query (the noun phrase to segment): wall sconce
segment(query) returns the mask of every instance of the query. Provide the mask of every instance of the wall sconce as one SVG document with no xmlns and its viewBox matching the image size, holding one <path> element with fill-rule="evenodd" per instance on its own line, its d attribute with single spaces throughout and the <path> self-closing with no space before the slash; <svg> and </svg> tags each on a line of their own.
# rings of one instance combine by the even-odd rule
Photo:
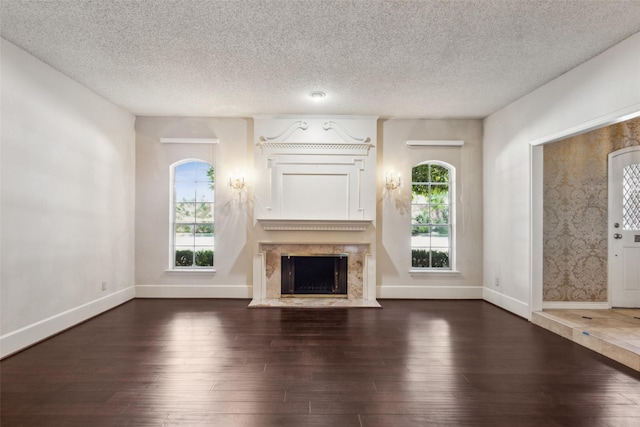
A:
<svg viewBox="0 0 640 427">
<path fill-rule="evenodd" d="M 401 186 L 401 179 L 400 174 L 396 174 L 392 171 L 388 172 L 387 173 L 385 179 L 385 187 L 386 189 L 391 191 L 396 189 Z"/>
<path fill-rule="evenodd" d="M 243 176 L 239 176 L 238 174 L 235 174 L 230 176 L 229 181 L 229 186 L 235 190 L 240 191 L 244 189 L 245 187 L 245 180 Z"/>
</svg>

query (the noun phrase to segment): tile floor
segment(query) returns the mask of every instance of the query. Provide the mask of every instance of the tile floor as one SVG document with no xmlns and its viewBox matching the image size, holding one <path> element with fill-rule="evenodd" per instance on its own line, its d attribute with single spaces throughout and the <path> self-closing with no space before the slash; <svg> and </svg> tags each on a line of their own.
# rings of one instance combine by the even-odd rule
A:
<svg viewBox="0 0 640 427">
<path fill-rule="evenodd" d="M 550 309 L 534 313 L 532 319 L 533 323 L 623 364 L 640 372 L 640 309 L 581 310 L 567 309 Z"/>
</svg>

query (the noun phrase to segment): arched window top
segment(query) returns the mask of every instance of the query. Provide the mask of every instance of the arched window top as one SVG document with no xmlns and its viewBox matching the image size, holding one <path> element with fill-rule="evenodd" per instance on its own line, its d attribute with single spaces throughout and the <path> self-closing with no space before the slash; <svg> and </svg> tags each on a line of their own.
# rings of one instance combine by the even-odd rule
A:
<svg viewBox="0 0 640 427">
<path fill-rule="evenodd" d="M 210 163 L 199 160 L 190 159 L 174 163 L 172 171 L 173 171 L 174 199 L 177 202 L 193 202 L 197 201 L 202 202 L 206 201 L 213 202 L 213 190 L 215 178 L 214 169 Z"/>
<path fill-rule="evenodd" d="M 213 166 L 208 162 L 197 159 L 185 159 L 174 163 L 171 166 L 174 181 L 213 181 Z"/>
<path fill-rule="evenodd" d="M 444 167 L 448 169 L 454 169 L 454 166 L 446 162 L 437 160 L 431 160 L 427 161 L 424 161 L 414 165 L 414 168 L 420 166 L 431 164 L 432 165 L 438 165 Z"/>
<path fill-rule="evenodd" d="M 416 165 L 412 168 L 412 182 L 430 182 L 434 183 L 441 182 L 451 182 L 451 173 L 455 170 L 454 166 L 442 161 L 425 161 L 427 162 L 422 162 Z"/>
</svg>

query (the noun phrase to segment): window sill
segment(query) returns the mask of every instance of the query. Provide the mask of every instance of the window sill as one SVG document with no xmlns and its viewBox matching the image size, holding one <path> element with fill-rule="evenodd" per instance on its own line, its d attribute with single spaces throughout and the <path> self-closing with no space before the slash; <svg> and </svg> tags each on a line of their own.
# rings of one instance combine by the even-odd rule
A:
<svg viewBox="0 0 640 427">
<path fill-rule="evenodd" d="M 447 270 L 425 269 L 410 269 L 409 272 L 410 275 L 415 277 L 428 276 L 440 276 L 444 277 L 461 276 L 461 272 L 456 270 Z"/>
<path fill-rule="evenodd" d="M 211 276 L 216 274 L 216 269 L 194 269 L 186 268 L 184 269 L 169 269 L 165 270 L 165 274 L 172 275 L 192 275 Z"/>
</svg>

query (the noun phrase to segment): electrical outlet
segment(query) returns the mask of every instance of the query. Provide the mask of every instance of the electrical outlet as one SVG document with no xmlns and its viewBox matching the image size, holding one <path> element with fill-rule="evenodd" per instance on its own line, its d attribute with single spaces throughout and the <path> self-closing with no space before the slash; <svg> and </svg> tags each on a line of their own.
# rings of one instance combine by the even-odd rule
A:
<svg viewBox="0 0 640 427">
<path fill-rule="evenodd" d="M 496 287 L 500 286 L 500 280 L 497 276 L 494 280 L 494 284 Z"/>
<path fill-rule="evenodd" d="M 103 281 L 101 285 L 102 289 L 102 291 L 106 291 L 107 289 L 107 282 L 105 281 Z"/>
</svg>

